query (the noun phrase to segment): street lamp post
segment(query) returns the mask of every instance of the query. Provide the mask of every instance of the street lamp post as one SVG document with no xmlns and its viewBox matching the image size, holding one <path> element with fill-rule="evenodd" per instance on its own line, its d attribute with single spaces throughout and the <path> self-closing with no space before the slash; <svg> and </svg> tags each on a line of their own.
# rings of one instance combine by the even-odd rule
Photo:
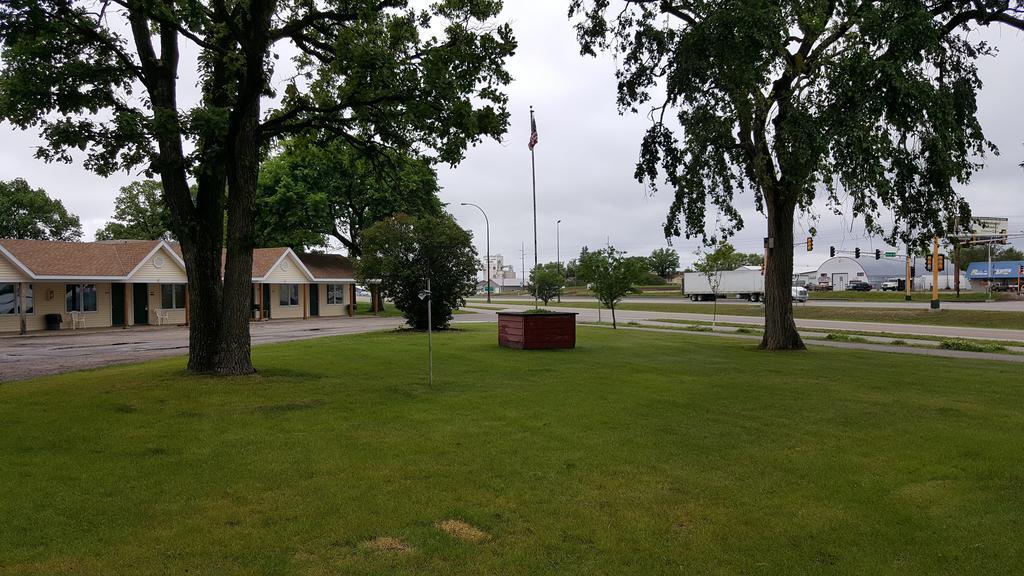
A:
<svg viewBox="0 0 1024 576">
<path fill-rule="evenodd" d="M 485 273 L 487 281 L 486 296 L 486 301 L 491 304 L 491 285 L 490 262 L 491 264 L 489 246 L 489 220 L 484 210 L 476 204 L 463 202 L 461 206 L 471 206 L 477 208 L 483 215 L 485 219 L 486 241 L 486 256 Z"/>
<path fill-rule="evenodd" d="M 562 220 L 560 218 L 556 223 L 556 261 L 559 274 L 562 274 L 562 268 L 560 258 L 560 224 Z M 559 291 L 557 296 L 557 300 L 560 304 L 561 289 L 560 286 Z"/>
</svg>

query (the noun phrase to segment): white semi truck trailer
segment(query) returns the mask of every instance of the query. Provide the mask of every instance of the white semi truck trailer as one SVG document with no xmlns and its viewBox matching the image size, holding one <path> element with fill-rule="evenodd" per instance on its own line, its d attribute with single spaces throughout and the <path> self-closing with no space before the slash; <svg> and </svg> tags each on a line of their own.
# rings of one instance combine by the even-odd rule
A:
<svg viewBox="0 0 1024 576">
<path fill-rule="evenodd" d="M 718 283 L 717 290 L 712 290 L 712 284 L 707 275 L 699 272 L 688 272 L 684 274 L 684 296 L 693 301 L 713 300 L 717 298 L 738 298 L 756 302 L 763 300 L 764 296 L 764 277 L 759 270 L 740 269 L 719 272 L 711 279 Z M 807 301 L 807 292 L 805 288 L 793 286 L 791 295 L 794 300 L 802 302 Z"/>
</svg>

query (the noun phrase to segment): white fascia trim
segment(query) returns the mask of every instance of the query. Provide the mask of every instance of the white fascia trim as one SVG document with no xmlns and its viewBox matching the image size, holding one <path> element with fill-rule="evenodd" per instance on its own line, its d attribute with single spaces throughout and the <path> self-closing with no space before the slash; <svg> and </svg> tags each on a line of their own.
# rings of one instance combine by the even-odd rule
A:
<svg viewBox="0 0 1024 576">
<path fill-rule="evenodd" d="M 12 254 L 0 243 L 0 252 L 28 277 L 35 280 L 37 277 L 32 271 Z"/>
<path fill-rule="evenodd" d="M 58 282 L 63 281 L 86 282 L 86 281 L 95 282 L 115 282 L 130 283 L 128 277 L 104 276 L 75 276 L 59 275 L 57 276 L 36 276 L 35 279 L 42 281 L 53 281 Z"/>
<path fill-rule="evenodd" d="M 253 278 L 253 282 L 266 282 L 267 279 L 286 257 L 290 254 L 295 262 L 296 262 L 307 279 L 312 280 L 316 280 L 310 271 L 305 266 L 297 256 L 290 248 L 286 248 L 285 252 L 282 255 L 270 268 L 265 277 Z"/>
<path fill-rule="evenodd" d="M 130 271 L 124 278 L 129 278 L 135 275 L 147 261 L 149 261 L 161 248 L 165 248 L 167 253 L 171 256 L 174 261 L 179 264 L 183 271 L 186 268 L 184 263 L 163 239 Z"/>
</svg>

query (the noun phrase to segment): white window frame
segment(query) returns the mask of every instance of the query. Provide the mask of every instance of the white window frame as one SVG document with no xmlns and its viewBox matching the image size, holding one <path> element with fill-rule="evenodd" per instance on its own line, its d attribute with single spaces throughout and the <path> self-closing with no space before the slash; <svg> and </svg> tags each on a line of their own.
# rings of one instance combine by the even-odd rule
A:
<svg viewBox="0 0 1024 576">
<path fill-rule="evenodd" d="M 98 289 L 96 283 L 83 283 L 75 284 L 71 283 L 69 284 L 65 284 L 65 313 L 78 312 L 85 314 L 94 314 L 98 312 L 99 306 Z M 67 286 L 75 286 L 80 291 L 79 302 L 79 309 L 75 310 L 69 310 L 67 304 Z M 91 310 L 85 310 L 84 307 L 85 300 L 84 295 L 86 286 L 92 286 L 95 295 L 94 302 L 97 309 Z"/>
<path fill-rule="evenodd" d="M 177 292 L 176 288 L 187 286 L 184 284 L 161 284 L 160 305 L 160 310 L 185 310 L 185 302 L 187 299 L 184 289 L 181 292 L 181 301 L 179 302 L 177 298 Z M 171 301 L 172 307 L 168 308 L 164 307 L 164 296 L 163 292 L 166 286 L 171 290 Z"/>
<path fill-rule="evenodd" d="M 0 286 L 11 285 L 11 292 L 14 298 L 12 311 L 8 313 L 0 314 L 0 317 L 7 316 L 20 316 L 21 314 L 22 297 L 21 292 L 21 283 L 15 282 L 0 282 Z M 33 304 L 33 311 L 29 312 L 26 312 L 26 315 L 34 315 L 34 301 Z M 29 283 L 29 294 L 32 294 L 32 285 Z"/>
<path fill-rule="evenodd" d="M 327 284 L 327 305 L 345 305 L 345 284 L 334 283 L 332 284 Z M 335 290 L 337 294 L 335 297 Z"/>
<path fill-rule="evenodd" d="M 288 308 L 297 307 L 301 305 L 300 285 L 296 284 L 280 284 L 278 289 L 279 295 L 279 306 L 283 308 Z M 288 303 L 284 302 L 286 294 L 288 297 Z M 292 301 L 292 296 L 294 296 L 294 301 Z"/>
</svg>

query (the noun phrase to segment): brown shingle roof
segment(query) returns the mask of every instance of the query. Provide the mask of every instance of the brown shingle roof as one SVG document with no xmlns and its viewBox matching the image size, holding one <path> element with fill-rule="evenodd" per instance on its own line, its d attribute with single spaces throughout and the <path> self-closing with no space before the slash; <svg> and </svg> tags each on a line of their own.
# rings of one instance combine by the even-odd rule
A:
<svg viewBox="0 0 1024 576">
<path fill-rule="evenodd" d="M 110 241 L 86 243 L 9 239 L 1 239 L 0 245 L 25 266 L 36 276 L 53 277 L 125 277 L 160 243 L 156 240 L 144 240 Z"/>
<path fill-rule="evenodd" d="M 252 278 L 261 278 L 267 275 L 271 270 L 273 266 L 281 257 L 288 248 L 257 248 L 253 250 L 253 255 Z M 182 257 L 182 251 L 179 242 L 169 243 L 173 251 L 180 257 Z M 226 248 L 222 252 L 222 268 L 221 273 L 223 276 L 223 270 L 226 259 Z"/>
<path fill-rule="evenodd" d="M 300 254 L 299 258 L 314 277 L 316 279 L 345 279 L 354 278 L 354 268 L 351 261 L 347 258 L 343 256 L 334 254 Z"/>
<path fill-rule="evenodd" d="M 252 278 L 261 278 L 267 275 L 271 270 L 274 265 L 284 254 L 288 248 L 257 248 L 253 250 L 253 255 Z"/>
<path fill-rule="evenodd" d="M 123 278 L 132 272 L 159 244 L 160 240 L 125 240 L 78 243 L 31 240 L 0 239 L 0 245 L 25 266 L 37 277 Z M 329 254 L 299 255 L 301 261 L 316 279 L 345 279 L 354 277 L 354 267 L 349 259 L 339 255 Z M 288 249 L 282 248 L 259 248 L 254 250 L 252 278 L 264 278 Z M 179 243 L 168 243 L 172 252 L 181 257 L 181 249 Z"/>
</svg>

